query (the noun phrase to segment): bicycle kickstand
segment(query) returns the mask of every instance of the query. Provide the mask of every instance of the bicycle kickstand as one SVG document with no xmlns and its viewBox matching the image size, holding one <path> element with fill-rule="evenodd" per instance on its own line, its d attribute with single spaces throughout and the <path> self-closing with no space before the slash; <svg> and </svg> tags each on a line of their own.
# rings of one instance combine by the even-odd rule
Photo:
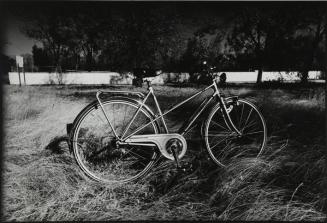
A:
<svg viewBox="0 0 327 223">
<path fill-rule="evenodd" d="M 175 160 L 176 164 L 176 167 L 178 171 L 181 171 L 186 172 L 187 168 L 185 166 L 181 166 L 179 162 L 179 158 L 178 158 L 176 150 L 177 150 L 177 148 L 173 148 L 175 147 L 171 148 L 171 151 Z"/>
<path fill-rule="evenodd" d="M 179 159 L 176 152 L 177 148 L 173 148 L 175 147 L 171 148 L 171 151 L 175 160 L 177 169 L 180 169 Z"/>
</svg>

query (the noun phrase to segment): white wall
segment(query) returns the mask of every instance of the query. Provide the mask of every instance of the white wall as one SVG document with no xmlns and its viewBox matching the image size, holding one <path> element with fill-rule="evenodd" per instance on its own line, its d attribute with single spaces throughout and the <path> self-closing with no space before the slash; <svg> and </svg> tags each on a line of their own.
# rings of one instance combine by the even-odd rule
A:
<svg viewBox="0 0 327 223">
<path fill-rule="evenodd" d="M 25 75 L 26 85 L 32 85 L 53 84 L 57 84 L 61 83 L 66 84 L 132 84 L 132 76 L 126 75 L 120 76 L 120 73 L 108 72 L 74 72 L 62 73 L 62 76 L 56 73 L 37 72 L 31 73 L 33 72 L 26 72 Z M 9 78 L 10 84 L 19 84 L 19 76 L 17 72 L 9 72 Z M 20 75 L 21 83 L 24 84 L 24 78 L 22 72 Z"/>
<path fill-rule="evenodd" d="M 276 72 L 267 72 L 263 71 L 262 76 L 262 81 L 275 81 L 281 79 L 279 80 L 286 81 L 300 81 L 300 78 L 297 71 L 285 72 L 286 71 Z M 225 72 L 227 77 L 227 82 L 235 83 L 240 82 L 244 82 L 255 83 L 257 79 L 257 77 L 258 71 L 254 71 L 252 72 Z M 309 75 L 308 79 L 318 79 L 320 75 L 321 71 L 309 71 L 308 75 Z M 222 72 L 217 73 L 220 74 L 224 72 Z"/>
<path fill-rule="evenodd" d="M 26 85 L 60 84 L 58 83 L 67 84 L 105 84 L 110 85 L 121 84 L 132 85 L 133 75 L 130 73 L 120 75 L 119 73 L 111 72 L 73 72 L 63 73 L 62 76 L 56 73 L 36 72 L 32 73 L 27 71 L 25 74 Z M 162 74 L 151 79 L 153 84 L 161 85 L 168 82 L 177 82 L 181 83 L 188 82 L 190 75 L 187 73 L 162 73 Z M 257 70 L 252 72 L 225 72 L 227 76 L 227 82 L 232 83 L 248 82 L 252 83 L 256 82 L 257 76 Z M 262 81 L 269 81 L 281 79 L 284 81 L 299 81 L 298 72 L 263 72 Z M 19 84 L 18 72 L 9 72 L 9 78 L 10 84 Z M 321 71 L 309 71 L 309 79 L 318 79 L 320 75 Z M 22 85 L 24 83 L 24 78 L 22 72 L 20 75 Z M 223 73 L 222 71 L 217 74 Z"/>
</svg>

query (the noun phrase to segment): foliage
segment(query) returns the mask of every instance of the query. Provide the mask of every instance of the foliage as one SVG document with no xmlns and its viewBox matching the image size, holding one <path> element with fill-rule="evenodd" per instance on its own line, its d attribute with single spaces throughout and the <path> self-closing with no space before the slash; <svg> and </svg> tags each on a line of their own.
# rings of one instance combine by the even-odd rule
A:
<svg viewBox="0 0 327 223">
<path fill-rule="evenodd" d="M 300 14 L 302 18 L 300 25 L 299 35 L 297 37 L 297 41 L 298 45 L 295 46 L 295 50 L 296 54 L 295 60 L 299 65 L 300 75 L 302 82 L 307 82 L 308 76 L 308 71 L 312 69 L 326 70 L 325 64 L 326 58 L 326 53 L 325 49 L 326 41 L 326 12 L 325 8 L 321 7 L 312 7 L 308 9 L 302 10 Z"/>
<path fill-rule="evenodd" d="M 323 38 L 324 29 L 323 23 L 323 19 L 325 15 L 325 10 L 318 5 L 307 7 L 303 5 L 292 7 L 286 7 L 283 5 L 278 5 L 272 8 L 264 7 L 246 7 L 237 15 L 235 24 L 232 32 L 229 38 L 229 43 L 241 61 L 245 58 L 248 66 L 259 69 L 258 79 L 257 82 L 261 82 L 262 69 L 287 70 L 297 69 L 304 70 L 302 80 L 306 81 L 308 70 L 313 68 L 313 62 L 316 58 L 322 62 L 323 53 L 318 54 L 317 52 L 323 50 L 319 45 Z"/>
<path fill-rule="evenodd" d="M 68 14 L 68 10 L 63 9 L 63 11 L 59 14 L 57 10 L 50 8 L 44 8 L 42 13 L 33 14 L 30 18 L 29 22 L 21 29 L 27 34 L 28 37 L 35 39 L 39 41 L 43 44 L 43 47 L 47 53 L 51 58 L 51 65 L 56 67 L 61 65 L 62 58 L 69 53 L 69 48 L 66 40 L 72 39 L 71 19 L 63 15 Z"/>
<path fill-rule="evenodd" d="M 68 43 L 70 47 L 72 53 L 72 57 L 75 58 L 75 64 L 78 64 L 79 60 L 84 59 L 83 64 L 85 65 L 80 68 L 90 71 L 95 69 L 96 65 L 96 61 L 100 54 L 106 41 L 110 38 L 112 29 L 112 21 L 110 8 L 77 7 L 71 19 L 73 27 L 71 27 L 73 36 Z"/>
<path fill-rule="evenodd" d="M 5 73 L 11 70 L 11 67 L 15 67 L 16 66 L 16 62 L 15 59 L 12 58 L 8 56 L 1 54 L 0 55 L 1 63 L 2 67 L 1 71 Z"/>
<path fill-rule="evenodd" d="M 262 69 L 270 66 L 274 67 L 272 63 L 276 62 L 276 59 L 280 57 L 287 48 L 288 45 L 286 40 L 292 36 L 297 23 L 292 17 L 293 13 L 289 8 L 281 7 L 268 8 L 266 7 L 244 7 L 237 17 L 233 30 L 229 38 L 229 42 L 232 48 L 236 53 L 238 55 L 244 55 L 250 67 L 254 68 L 259 70 L 257 82 L 260 83 L 262 76 Z M 276 52 L 272 54 L 277 58 L 271 58 L 272 52 Z M 284 57 L 280 60 L 283 61 Z"/>
<path fill-rule="evenodd" d="M 195 73 L 200 70 L 201 61 L 206 60 L 210 62 L 221 70 L 244 70 L 255 69 L 259 70 L 258 82 L 260 82 L 262 70 L 301 70 L 305 81 L 308 69 L 324 69 L 325 51 L 323 47 L 325 43 L 325 11 L 321 4 L 302 4 L 293 5 L 289 3 L 259 4 L 243 4 L 230 11 L 228 15 L 221 16 L 215 13 L 208 13 L 201 16 L 199 21 L 193 24 L 193 30 L 188 30 L 191 21 L 197 19 L 196 15 L 183 15 L 182 8 L 172 4 L 144 4 L 130 3 L 125 5 L 105 4 L 83 4 L 66 7 L 63 3 L 53 7 L 39 7 L 38 13 L 29 14 L 23 29 L 28 36 L 41 42 L 44 56 L 50 61 L 36 60 L 45 64 L 52 63 L 48 66 L 61 66 L 62 70 L 71 69 L 125 71 L 129 71 L 137 67 L 148 67 L 168 71 L 174 71 Z M 35 50 L 36 58 L 41 56 L 43 52 Z"/>
<path fill-rule="evenodd" d="M 38 71 L 49 71 L 49 67 L 51 66 L 51 58 L 48 54 L 48 52 L 44 49 L 35 45 L 34 45 L 32 49 L 33 58 L 34 62 L 34 65 L 37 66 Z"/>
<path fill-rule="evenodd" d="M 171 7 L 159 7 L 155 8 L 146 6 L 134 5 L 135 6 L 122 11 L 115 19 L 115 24 L 113 28 L 113 32 L 114 34 L 111 39 L 106 42 L 102 55 L 102 60 L 107 60 L 108 65 L 116 69 L 125 69 L 129 70 L 140 67 L 147 67 L 161 69 L 178 53 L 179 47 L 179 37 L 175 27 L 178 22 L 178 17 L 174 12 Z"/>
</svg>

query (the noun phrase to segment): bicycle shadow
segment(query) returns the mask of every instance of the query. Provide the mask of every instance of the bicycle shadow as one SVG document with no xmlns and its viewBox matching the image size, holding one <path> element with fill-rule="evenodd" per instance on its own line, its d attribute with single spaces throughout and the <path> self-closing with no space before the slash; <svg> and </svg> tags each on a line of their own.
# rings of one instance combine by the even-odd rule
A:
<svg viewBox="0 0 327 223">
<path fill-rule="evenodd" d="M 67 135 L 63 135 L 61 136 L 57 136 L 51 140 L 47 146 L 46 145 L 45 150 L 48 150 L 55 154 L 62 154 L 66 152 L 71 152 L 69 147 L 68 144 L 68 137 Z"/>
</svg>

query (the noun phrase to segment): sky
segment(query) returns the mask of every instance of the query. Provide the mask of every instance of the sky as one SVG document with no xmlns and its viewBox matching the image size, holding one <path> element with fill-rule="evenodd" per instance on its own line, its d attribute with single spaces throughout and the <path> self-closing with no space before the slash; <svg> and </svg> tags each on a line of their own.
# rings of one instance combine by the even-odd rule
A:
<svg viewBox="0 0 327 223">
<path fill-rule="evenodd" d="M 5 20 L 8 22 L 6 31 L 4 37 L 6 41 L 4 48 L 4 53 L 9 56 L 25 54 L 26 53 L 32 53 L 32 47 L 35 43 L 39 46 L 41 44 L 34 40 L 27 37 L 21 32 L 19 27 L 22 23 L 22 22 L 14 18 L 10 18 L 12 19 Z"/>
</svg>

